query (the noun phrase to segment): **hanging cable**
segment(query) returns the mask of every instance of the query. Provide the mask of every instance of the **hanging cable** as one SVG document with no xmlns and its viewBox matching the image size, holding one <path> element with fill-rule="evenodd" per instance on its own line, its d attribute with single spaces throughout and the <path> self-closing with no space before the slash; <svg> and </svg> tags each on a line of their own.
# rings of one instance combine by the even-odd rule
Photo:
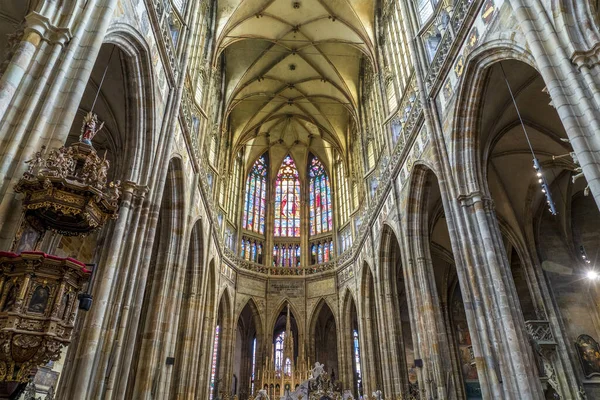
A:
<svg viewBox="0 0 600 400">
<path fill-rule="evenodd" d="M 113 45 L 111 52 L 105 67 L 101 80 L 99 84 L 98 89 L 93 102 L 90 112 L 93 112 L 93 110 L 97 101 L 99 95 L 104 81 L 114 52 L 116 48 L 117 47 Z"/>
<path fill-rule="evenodd" d="M 541 165 L 535 154 L 522 117 L 518 108 L 516 100 L 501 62 L 499 63 L 500 67 L 509 92 L 526 139 L 533 158 L 533 167 L 536 172 L 541 189 L 541 190 L 545 197 L 551 214 L 553 215 L 557 215 L 556 207 L 551 194 L 550 188 L 543 173 Z"/>
</svg>

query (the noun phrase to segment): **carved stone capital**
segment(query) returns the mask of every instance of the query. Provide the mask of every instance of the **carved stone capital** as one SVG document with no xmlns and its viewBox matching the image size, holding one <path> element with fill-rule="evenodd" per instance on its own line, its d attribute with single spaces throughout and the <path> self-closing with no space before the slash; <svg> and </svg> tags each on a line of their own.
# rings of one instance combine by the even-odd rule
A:
<svg viewBox="0 0 600 400">
<path fill-rule="evenodd" d="M 493 201 L 481 191 L 474 191 L 466 194 L 459 195 L 457 199 L 460 203 L 462 207 L 469 207 L 473 206 L 477 203 L 483 202 L 485 207 L 485 203 Z"/>
<path fill-rule="evenodd" d="M 583 67 L 591 68 L 600 64 L 600 42 L 588 50 L 575 51 L 571 57 L 572 62 L 580 69 Z"/>
<path fill-rule="evenodd" d="M 69 28 L 59 27 L 52 24 L 49 18 L 34 11 L 25 17 L 27 25 L 25 32 L 35 32 L 42 38 L 52 43 L 57 43 L 63 46 L 71 40 L 72 34 Z"/>
</svg>

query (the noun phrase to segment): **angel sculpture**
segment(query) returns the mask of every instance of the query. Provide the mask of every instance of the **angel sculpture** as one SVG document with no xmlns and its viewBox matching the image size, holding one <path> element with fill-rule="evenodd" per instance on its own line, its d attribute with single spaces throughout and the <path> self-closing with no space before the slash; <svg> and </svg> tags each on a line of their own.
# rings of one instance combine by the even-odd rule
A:
<svg viewBox="0 0 600 400">
<path fill-rule="evenodd" d="M 34 175 L 37 170 L 39 170 L 40 167 L 44 165 L 43 153 L 45 152 L 46 146 L 42 146 L 41 150 L 36 152 L 35 153 L 32 159 L 25 161 L 25 163 L 28 164 L 27 174 Z"/>
<path fill-rule="evenodd" d="M 90 153 L 86 158 L 83 166 L 82 173 L 82 177 L 85 183 L 94 186 L 97 184 L 98 178 L 98 165 L 103 161 L 94 153 Z"/>
<path fill-rule="evenodd" d="M 255 400 L 270 400 L 270 399 L 268 395 L 266 390 L 264 389 L 262 389 L 258 391 L 258 395 L 256 396 Z"/>
<path fill-rule="evenodd" d="M 313 379 L 317 379 L 320 376 L 325 372 L 324 367 L 324 365 L 319 363 L 320 362 L 315 362 L 313 369 L 311 370 Z"/>
<path fill-rule="evenodd" d="M 108 195 L 110 200 L 113 201 L 117 201 L 119 198 L 121 194 L 121 182 L 122 181 L 118 180 L 114 182 L 110 182 L 108 186 Z"/>
<path fill-rule="evenodd" d="M 382 391 L 381 390 L 377 390 L 372 393 L 373 399 L 377 400 L 381 400 L 383 399 L 382 395 Z"/>
<path fill-rule="evenodd" d="M 109 161 L 110 160 L 106 159 L 106 153 L 101 163 L 98 170 L 98 180 L 96 185 L 98 189 L 104 189 L 106 185 L 107 181 L 108 172 L 110 165 Z"/>
<path fill-rule="evenodd" d="M 84 143 L 88 145 L 92 146 L 92 140 L 95 135 L 103 128 L 104 122 L 99 122 L 97 115 L 90 111 L 86 115 L 83 120 L 82 132 L 80 138 L 80 142 Z"/>
<path fill-rule="evenodd" d="M 56 160 L 56 167 L 58 171 L 59 176 L 63 177 L 67 177 L 68 175 L 73 173 L 76 164 L 73 158 L 73 148 L 63 146 L 59 149 L 59 153 Z"/>
</svg>

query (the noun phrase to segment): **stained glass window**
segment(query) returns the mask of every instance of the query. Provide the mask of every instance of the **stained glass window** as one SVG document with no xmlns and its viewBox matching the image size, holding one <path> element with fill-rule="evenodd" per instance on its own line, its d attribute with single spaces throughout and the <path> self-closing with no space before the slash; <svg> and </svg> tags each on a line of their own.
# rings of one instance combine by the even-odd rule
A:
<svg viewBox="0 0 600 400">
<path fill-rule="evenodd" d="M 288 357 L 285 362 L 285 375 L 289 377 L 291 376 L 291 361 Z"/>
<path fill-rule="evenodd" d="M 349 198 L 350 194 L 348 188 L 348 181 L 346 177 L 344 165 L 343 161 L 339 157 L 336 162 L 336 183 L 337 181 L 336 191 L 338 198 L 339 210 L 338 214 L 340 225 L 344 225 L 348 221 L 350 213 L 350 202 Z"/>
<path fill-rule="evenodd" d="M 332 240 L 325 240 L 327 241 L 312 244 L 311 249 L 311 264 L 320 264 L 328 261 L 333 257 L 334 253 Z"/>
<path fill-rule="evenodd" d="M 219 340 L 219 335 L 220 327 L 221 326 L 217 325 L 215 331 L 215 336 L 213 348 L 212 363 L 211 371 L 210 390 L 210 395 L 209 399 L 212 400 L 214 395 L 215 385 L 215 381 L 217 369 L 218 354 Z"/>
<path fill-rule="evenodd" d="M 229 183 L 229 192 L 227 196 L 226 205 L 228 209 L 228 214 L 231 221 L 235 221 L 235 216 L 238 215 L 238 208 L 240 200 L 240 183 L 242 172 L 242 158 L 240 154 L 236 158 Z"/>
<path fill-rule="evenodd" d="M 292 158 L 289 154 L 283 161 L 276 178 L 275 187 L 274 222 L 274 235 L 281 237 L 300 237 L 300 183 L 297 168 Z"/>
<path fill-rule="evenodd" d="M 285 336 L 285 331 L 283 331 L 276 337 L 275 344 L 275 370 L 277 371 L 281 371 L 283 366 L 283 348 Z"/>
<path fill-rule="evenodd" d="M 250 394 L 254 394 L 255 377 L 256 361 L 256 349 L 257 341 L 256 337 L 255 337 L 252 344 L 252 356 L 251 383 Z"/>
<path fill-rule="evenodd" d="M 356 378 L 357 392 L 360 393 L 361 387 L 361 380 L 362 382 L 361 373 L 361 363 L 360 354 L 359 341 L 358 330 L 354 329 L 353 332 L 353 343 L 354 363 Z"/>
<path fill-rule="evenodd" d="M 300 244 L 275 244 L 273 250 L 273 265 L 279 267 L 298 267 L 300 264 Z"/>
<path fill-rule="evenodd" d="M 310 189 L 309 187 L 310 199 L 310 234 L 313 235 L 323 233 L 332 230 L 332 217 L 331 194 L 330 184 L 328 175 L 323 165 L 317 157 L 313 157 L 309 169 Z"/>
<path fill-rule="evenodd" d="M 340 253 L 344 252 L 345 251 L 352 246 L 352 233 L 350 227 L 348 227 L 340 234 L 341 240 L 340 239 L 341 244 L 341 248 L 339 249 Z"/>
<path fill-rule="evenodd" d="M 242 222 L 243 228 L 260 234 L 264 234 L 265 222 L 266 195 L 267 183 L 267 162 L 264 155 L 258 158 L 248 175 L 246 186 L 246 192 Z"/>
<path fill-rule="evenodd" d="M 249 239 L 243 236 L 241 244 L 241 257 L 246 260 L 251 261 L 257 263 L 263 263 L 263 245 L 260 241 Z"/>
</svg>

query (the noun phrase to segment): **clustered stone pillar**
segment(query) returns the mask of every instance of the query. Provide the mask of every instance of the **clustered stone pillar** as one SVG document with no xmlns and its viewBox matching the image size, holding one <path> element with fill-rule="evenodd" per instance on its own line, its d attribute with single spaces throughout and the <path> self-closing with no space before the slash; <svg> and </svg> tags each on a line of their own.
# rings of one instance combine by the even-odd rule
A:
<svg viewBox="0 0 600 400">
<path fill-rule="evenodd" d="M 77 104 L 82 95 L 101 45 L 100 41 L 91 46 L 81 46 L 87 35 L 104 36 L 117 0 L 92 0 L 81 10 L 65 9 L 75 4 L 68 3 L 38 2 L 37 8 L 27 15 L 23 37 L 0 80 L 0 137 L 4 138 L 0 147 L 0 176 L 4 177 L 0 184 L 0 227 L 0 248 L 8 248 L 19 224 L 18 215 L 11 211 L 18 206 L 13 187 L 26 169 L 25 161 L 44 144 L 49 148 L 57 148 L 64 144 L 77 109 Z M 61 107 L 63 102 L 72 103 L 72 107 Z"/>
<path fill-rule="evenodd" d="M 420 389 L 426 390 L 426 395 L 442 399 L 458 397 L 457 388 L 463 386 L 461 382 L 449 382 L 450 371 L 453 371 L 451 348 L 438 294 L 431 256 L 429 231 L 431 223 L 426 204 L 429 194 L 427 176 L 422 170 L 418 169 L 414 172 L 412 190 L 408 195 L 407 214 L 403 222 L 404 232 L 405 264 L 408 290 L 407 301 L 410 305 L 411 315 L 411 321 L 416 330 L 418 353 L 423 360 L 423 365 L 420 382 L 425 386 Z M 453 391 L 449 392 L 451 386 Z"/>
</svg>

